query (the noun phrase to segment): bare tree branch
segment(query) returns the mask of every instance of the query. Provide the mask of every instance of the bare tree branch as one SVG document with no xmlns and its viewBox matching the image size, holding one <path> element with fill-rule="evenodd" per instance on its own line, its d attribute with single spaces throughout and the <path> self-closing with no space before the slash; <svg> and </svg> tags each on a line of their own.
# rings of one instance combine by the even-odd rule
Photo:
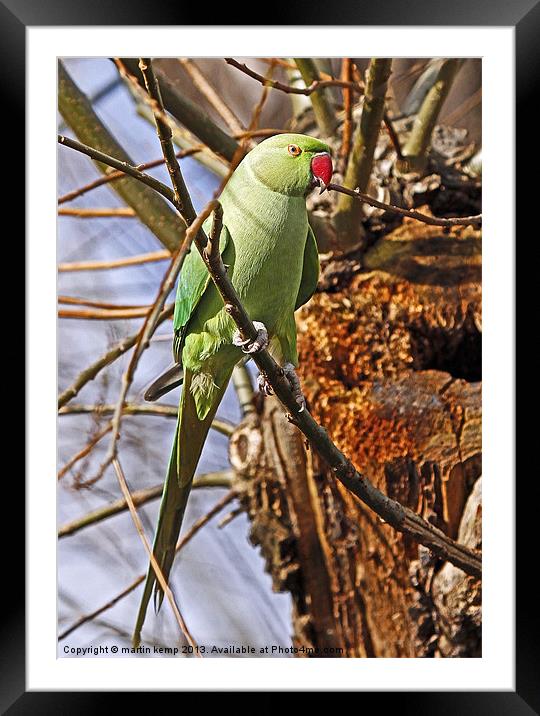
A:
<svg viewBox="0 0 540 716">
<path fill-rule="evenodd" d="M 170 176 L 175 195 L 175 204 L 179 209 L 180 213 L 184 216 L 186 199 L 182 191 L 183 181 L 179 163 L 177 159 L 172 140 L 172 132 L 166 117 L 161 96 L 159 85 L 154 73 L 150 58 L 141 58 L 139 62 L 139 68 L 142 72 L 153 112 L 157 130 L 166 166 Z"/>
<path fill-rule="evenodd" d="M 261 130 L 257 131 L 256 128 L 258 125 L 261 114 L 269 96 L 269 89 L 267 85 L 264 85 L 262 90 L 260 99 L 256 106 L 254 107 L 250 121 L 248 130 L 245 134 L 250 137 L 259 136 L 264 136 L 262 133 L 269 130 Z M 271 79 L 274 70 L 274 66 L 272 63 L 269 67 L 266 75 L 267 79 Z"/>
<path fill-rule="evenodd" d="M 58 265 L 58 272 L 65 272 L 106 270 L 161 261 L 166 259 L 170 259 L 171 254 L 167 249 L 139 255 L 130 256 L 118 259 L 105 260 L 101 261 L 86 261 L 80 262 L 62 263 Z"/>
<path fill-rule="evenodd" d="M 58 205 L 70 202 L 92 190 L 125 177 L 125 172 L 117 170 L 108 170 L 105 175 L 79 188 L 65 194 L 58 199 Z M 166 162 L 162 156 L 161 158 L 141 164 L 135 167 L 137 170 L 142 171 L 160 166 Z M 202 144 L 189 149 L 181 150 L 176 153 L 177 158 L 181 159 L 196 154 L 205 148 Z"/>
<path fill-rule="evenodd" d="M 140 306 L 140 307 L 121 309 L 94 309 L 90 308 L 84 309 L 58 309 L 58 318 L 71 319 L 96 320 L 124 320 L 142 318 L 147 317 L 152 310 L 152 306 Z M 174 308 L 173 303 L 168 308 Z"/>
<path fill-rule="evenodd" d="M 354 132 L 351 151 L 348 160 L 343 182 L 346 187 L 353 189 L 357 186 L 363 193 L 367 190 L 373 166 L 373 161 L 384 113 L 387 84 L 390 75 L 392 60 L 385 58 L 371 58 L 367 72 L 365 92 L 361 115 Z M 363 206 L 353 201 L 346 193 L 338 198 L 333 221 L 340 246 L 349 250 L 363 241 L 364 233 L 361 221 L 363 217 Z"/>
<path fill-rule="evenodd" d="M 433 217 L 414 210 L 410 210 L 400 207 L 384 203 L 364 193 L 357 190 L 352 190 L 337 184 L 329 183 L 326 188 L 330 191 L 336 191 L 347 195 L 375 207 L 417 220 L 429 225 L 445 227 L 462 226 L 470 226 L 479 227 L 482 223 L 482 214 L 465 217 L 445 218 Z"/>
<path fill-rule="evenodd" d="M 128 416 L 142 415 L 173 418 L 176 419 L 178 415 L 178 405 L 125 403 L 123 409 L 123 415 Z M 59 415 L 71 415 L 92 414 L 100 416 L 105 416 L 114 414 L 116 408 L 116 404 L 72 404 L 59 409 Z M 229 438 L 234 430 L 234 425 L 230 422 L 224 419 L 214 418 L 211 427 L 218 432 Z"/>
<path fill-rule="evenodd" d="M 457 74 L 464 63 L 462 58 L 445 59 L 440 68 L 435 81 L 423 101 L 406 144 L 403 150 L 403 159 L 407 170 L 423 170 L 426 163 L 426 154 L 431 141 L 433 130 L 440 112 L 445 102 Z"/>
<path fill-rule="evenodd" d="M 119 160 L 111 156 L 71 138 L 63 135 L 58 135 L 58 142 L 65 146 L 76 150 L 88 156 L 95 161 L 100 162 L 136 179 L 153 189 L 167 199 L 177 207 L 175 201 L 174 192 L 167 186 L 150 175 L 141 171 L 135 166 L 125 161 Z"/>
<path fill-rule="evenodd" d="M 402 154 L 401 145 L 397 134 L 394 128 L 393 123 L 385 108 L 383 114 L 383 121 L 398 159 L 402 159 Z M 352 63 L 352 72 L 357 83 L 365 89 L 364 83 L 360 71 L 355 63 Z M 396 83 L 394 78 L 393 85 Z"/>
<path fill-rule="evenodd" d="M 253 412 L 255 408 L 253 400 L 254 398 L 254 391 L 253 386 L 249 372 L 245 364 L 240 364 L 233 369 L 232 379 L 239 403 L 242 415 L 244 416 Z"/>
<path fill-rule="evenodd" d="M 61 304 L 85 306 L 88 306 L 96 308 L 111 309 L 123 309 L 140 308 L 140 305 L 130 304 L 120 304 L 97 300 L 71 296 L 60 295 L 58 298 L 58 303 Z"/>
<path fill-rule="evenodd" d="M 81 517 L 64 524 L 58 531 L 58 539 L 75 534 L 85 528 L 99 523 L 128 509 L 127 501 L 122 498 L 90 512 Z M 217 472 L 209 472 L 195 477 L 192 485 L 193 489 L 215 487 L 231 489 L 232 473 L 231 469 Z M 135 491 L 131 493 L 132 499 L 135 506 L 139 507 L 160 497 L 163 491 L 163 482 L 158 485 Z"/>
<path fill-rule="evenodd" d="M 281 91 L 288 94 L 296 94 L 308 96 L 319 90 L 329 87 L 339 87 L 349 89 L 360 94 L 363 94 L 363 87 L 356 82 L 333 79 L 315 80 L 311 82 L 305 87 L 297 87 L 293 85 L 288 85 L 264 76 L 256 72 L 244 64 L 237 61 L 230 57 L 226 57 L 225 61 L 245 74 L 256 80 L 265 86 Z M 294 68 L 294 65 L 288 63 L 289 68 Z"/>
<path fill-rule="evenodd" d="M 129 207 L 93 208 L 71 208 L 61 208 L 57 211 L 59 216 L 66 216 L 85 219 L 92 218 L 136 218 L 137 214 L 134 209 Z"/>
</svg>

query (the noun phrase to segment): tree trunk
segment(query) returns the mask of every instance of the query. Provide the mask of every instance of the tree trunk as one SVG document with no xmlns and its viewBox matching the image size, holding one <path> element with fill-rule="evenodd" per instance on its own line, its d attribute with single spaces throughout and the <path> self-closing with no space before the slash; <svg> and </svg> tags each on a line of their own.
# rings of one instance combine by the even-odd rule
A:
<svg viewBox="0 0 540 716">
<path fill-rule="evenodd" d="M 299 317 L 299 339 L 301 378 L 311 412 L 328 430 L 333 440 L 380 489 L 414 510 L 454 538 L 474 548 L 481 547 L 481 345 L 480 234 L 470 229 L 456 229 L 445 235 L 433 227 L 407 221 L 366 253 L 362 272 L 352 259 L 325 265 L 319 291 Z M 293 598 L 293 644 L 322 650 L 301 655 L 329 656 L 323 649 L 344 649 L 338 656 L 387 657 L 481 656 L 481 586 L 479 581 L 435 557 L 407 537 L 394 531 L 342 487 L 312 452 L 306 449 L 301 434 L 289 423 L 276 399 L 260 399 L 257 411 L 248 416 L 231 441 L 231 458 L 241 502 L 251 521 L 251 540 L 260 546 L 276 590 L 289 590 Z"/>
</svg>

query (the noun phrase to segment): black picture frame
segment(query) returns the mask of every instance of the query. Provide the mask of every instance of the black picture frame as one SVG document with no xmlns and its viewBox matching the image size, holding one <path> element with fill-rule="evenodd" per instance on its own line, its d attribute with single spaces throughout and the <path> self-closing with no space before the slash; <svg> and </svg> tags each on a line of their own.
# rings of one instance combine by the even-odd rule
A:
<svg viewBox="0 0 540 716">
<path fill-rule="evenodd" d="M 527 176 L 527 167 L 538 167 L 538 143 L 527 141 L 531 134 L 537 135 L 530 118 L 535 116 L 533 103 L 538 98 L 538 46 L 540 42 L 540 0 L 416 0 L 369 3 L 353 2 L 324 3 L 303 1 L 272 9 L 272 25 L 392 25 L 515 26 L 516 64 L 517 136 L 525 143 L 516 165 L 516 178 Z M 185 7 L 179 2 L 165 4 L 132 0 L 128 3 L 102 3 L 83 0 L 0 0 L 0 28 L 1 86 L 6 136 L 17 138 L 2 148 L 4 170 L 9 167 L 11 192 L 10 202 L 23 201 L 24 146 L 22 140 L 25 98 L 25 27 L 45 25 L 201 25 L 200 20 L 208 18 L 208 7 Z M 537 500 L 531 499 L 530 484 L 522 488 L 517 485 L 517 534 L 516 673 L 516 692 L 406 692 L 362 693 L 358 705 L 363 709 L 395 708 L 398 713 L 433 714 L 476 714 L 523 714 L 540 713 L 539 666 L 538 593 L 534 583 L 533 529 Z M 4 504 L 19 507 L 18 519 L 5 528 L 3 556 L 3 592 L 6 599 L 0 614 L 0 708 L 11 715 L 26 714 L 86 714 L 126 707 L 127 693 L 73 692 L 25 692 L 24 542 L 21 525 L 24 519 L 24 486 L 21 475 L 9 470 L 5 486 L 9 493 Z M 250 7 L 243 3 L 236 4 L 212 9 L 212 25 L 259 24 Z M 527 208 L 538 203 L 534 182 L 521 181 L 517 197 L 517 233 L 527 218 Z M 136 693 L 138 708 L 144 708 L 147 695 L 154 700 L 155 694 Z M 270 694 L 267 708 L 280 708 Z M 33 171 L 40 171 L 27 156 L 27 166 Z M 20 390 L 15 401 L 20 403 Z"/>
</svg>

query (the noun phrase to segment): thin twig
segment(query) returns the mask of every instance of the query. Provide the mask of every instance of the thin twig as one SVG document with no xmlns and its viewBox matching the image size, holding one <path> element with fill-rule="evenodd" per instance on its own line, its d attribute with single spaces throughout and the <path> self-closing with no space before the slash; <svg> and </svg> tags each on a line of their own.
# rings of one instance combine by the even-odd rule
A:
<svg viewBox="0 0 540 716">
<path fill-rule="evenodd" d="M 218 524 L 218 528 L 221 529 L 223 528 L 231 522 L 238 516 L 244 512 L 244 509 L 241 507 L 237 507 L 222 518 Z"/>
<path fill-rule="evenodd" d="M 59 216 L 67 216 L 86 219 L 91 218 L 133 218 L 137 217 L 135 210 L 130 207 L 112 207 L 110 208 L 61 208 L 57 211 Z"/>
<path fill-rule="evenodd" d="M 59 205 L 69 202 L 101 186 L 125 177 L 125 172 L 118 170 L 110 170 L 107 174 L 91 182 L 58 198 Z M 163 165 L 166 162 L 162 156 L 158 159 L 154 160 L 135 166 L 135 169 L 142 171 Z M 181 150 L 176 153 L 177 158 L 181 159 L 198 153 L 204 149 L 204 145 L 201 144 L 191 148 Z"/>
<path fill-rule="evenodd" d="M 172 418 L 176 419 L 178 416 L 178 405 L 125 403 L 123 409 L 123 415 L 128 415 L 132 416 L 141 415 Z M 114 414 L 116 408 L 116 404 L 71 404 L 60 409 L 57 413 L 61 416 L 70 415 L 92 414 L 100 416 L 105 416 Z M 235 426 L 230 422 L 223 419 L 214 418 L 210 427 L 229 438 L 232 434 Z"/>
<path fill-rule="evenodd" d="M 72 535 L 87 527 L 97 524 L 128 509 L 127 501 L 122 498 L 90 512 L 81 517 L 71 521 L 58 529 L 58 539 Z M 231 470 L 221 470 L 223 471 L 205 473 L 194 477 L 192 489 L 209 488 L 231 488 L 233 474 Z M 139 507 L 161 497 L 163 490 L 163 483 L 151 487 L 131 492 L 132 499 L 135 506 Z"/>
<path fill-rule="evenodd" d="M 273 64 L 282 68 L 292 70 L 298 70 L 295 64 L 282 58 L 259 58 L 260 61 L 268 65 Z"/>
<path fill-rule="evenodd" d="M 145 579 L 146 573 L 140 575 L 130 584 L 109 601 L 90 613 L 82 616 L 59 634 L 58 641 L 63 640 L 81 626 L 91 621 L 107 610 L 111 608 L 121 600 L 135 590 Z M 222 498 L 203 516 L 194 522 L 190 528 L 179 540 L 176 546 L 176 554 L 193 538 L 193 536 L 236 497 L 236 493 L 231 490 Z"/>
<path fill-rule="evenodd" d="M 61 295 L 57 298 L 59 304 L 73 305 L 88 306 L 96 308 L 111 309 L 124 309 L 139 308 L 142 306 L 131 304 L 120 304 L 108 302 L 93 299 L 89 299 L 78 297 Z"/>
<path fill-rule="evenodd" d="M 153 189 L 176 206 L 175 201 L 174 192 L 167 186 L 150 175 L 141 171 L 135 166 L 124 161 L 118 160 L 113 157 L 69 137 L 62 135 L 58 135 L 58 142 L 64 146 L 74 149 L 88 156 L 92 159 L 112 167 L 140 181 Z"/>
<path fill-rule="evenodd" d="M 232 58 L 226 57 L 225 60 L 228 64 L 236 68 L 265 86 L 281 91 L 288 94 L 298 94 L 308 96 L 319 90 L 329 87 L 337 87 L 348 88 L 360 94 L 364 91 L 356 82 L 333 79 L 315 80 L 306 87 L 299 87 L 285 84 L 281 82 L 267 78 L 248 67 L 244 64 L 240 63 Z"/>
<path fill-rule="evenodd" d="M 268 85 L 264 85 L 261 94 L 260 98 L 252 113 L 249 125 L 249 131 L 245 134 L 252 137 L 257 136 L 263 136 L 262 134 L 258 133 L 256 129 L 258 125 L 262 111 L 269 97 L 269 89 Z M 275 65 L 271 63 L 265 77 L 270 80 L 272 77 Z"/>
<path fill-rule="evenodd" d="M 144 86 L 139 83 L 136 76 L 130 72 L 121 58 L 113 58 L 113 61 L 117 68 L 122 78 L 128 82 L 130 88 L 132 89 L 136 96 L 140 98 L 143 103 L 149 106 L 156 122 L 160 122 L 164 126 L 168 126 L 168 120 L 167 115 L 160 97 L 159 102 L 154 95 L 156 88 L 153 88 L 153 94 L 149 93 L 147 83 L 148 77 L 147 66 L 150 61 L 149 58 L 139 58 L 138 63 L 138 68 L 143 78 Z M 167 157 L 165 157 L 165 163 L 167 163 Z M 152 78 L 154 74 L 152 70 Z"/>
<path fill-rule="evenodd" d="M 168 584 L 154 555 L 145 533 L 142 523 L 139 517 L 120 463 L 117 457 L 112 460 L 119 484 L 133 521 L 148 556 L 157 579 L 170 604 L 181 631 L 184 635 L 199 657 L 201 656 L 194 640 L 177 605 L 173 594 Z"/>
<path fill-rule="evenodd" d="M 142 306 L 137 308 L 125 309 L 58 309 L 58 318 L 71 319 L 94 320 L 127 320 L 147 317 L 152 308 L 151 306 Z M 169 308 L 174 307 L 172 304 Z"/>
<path fill-rule="evenodd" d="M 171 253 L 167 250 L 160 250 L 158 251 L 116 259 L 97 261 L 90 261 L 63 263 L 58 265 L 58 272 L 72 272 L 102 270 L 106 270 L 155 262 L 166 260 L 171 258 Z"/>
<path fill-rule="evenodd" d="M 62 468 L 58 471 L 57 478 L 59 480 L 78 462 L 85 457 L 89 455 L 94 448 L 105 435 L 109 433 L 112 427 L 112 423 L 110 421 L 102 430 L 95 434 L 87 444 L 67 461 Z"/>
<path fill-rule="evenodd" d="M 129 595 L 133 591 L 144 581 L 146 574 L 141 574 L 134 581 L 109 601 L 92 612 L 88 614 L 84 615 L 79 618 L 59 634 L 58 641 L 63 640 L 77 629 L 87 623 L 93 620 L 101 614 L 110 609 L 125 597 Z"/>
<path fill-rule="evenodd" d="M 383 120 L 391 142 L 394 149 L 396 153 L 397 158 L 401 160 L 403 157 L 401 146 L 399 139 L 394 127 L 391 119 L 386 110 L 383 115 Z"/>
<path fill-rule="evenodd" d="M 268 128 L 257 128 L 250 130 L 246 130 L 234 136 L 239 139 L 265 137 L 288 133 L 290 129 Z M 258 115 L 264 104 L 263 98 L 266 101 L 268 94 L 263 92 L 258 104 L 254 109 L 251 124 L 257 125 Z"/>
<path fill-rule="evenodd" d="M 353 105 L 351 88 L 345 87 L 343 90 L 343 100 L 345 117 L 342 129 L 342 141 L 340 149 L 340 156 L 342 162 L 345 168 L 350 153 L 352 133 L 352 109 Z M 342 61 L 342 80 L 349 82 L 352 76 L 352 58 L 344 58 Z"/>
<path fill-rule="evenodd" d="M 409 210 L 382 202 L 366 194 L 356 190 L 352 190 L 337 184 L 329 183 L 326 188 L 330 191 L 336 191 L 357 199 L 372 206 L 408 217 L 430 225 L 445 227 L 462 226 L 466 226 L 470 225 L 476 227 L 481 226 L 482 222 L 482 214 L 466 217 L 444 218 L 433 217 L 414 210 Z"/>
<path fill-rule="evenodd" d="M 181 188 L 183 181 L 179 163 L 177 159 L 172 140 L 172 132 L 164 109 L 159 86 L 153 70 L 150 58 L 140 58 L 139 67 L 143 75 L 147 91 L 146 98 L 150 103 L 154 116 L 156 127 L 167 169 L 170 176 L 175 195 L 176 203 L 181 214 L 184 214 L 184 198 L 181 194 Z M 133 79 L 137 87 L 140 85 Z"/>
<path fill-rule="evenodd" d="M 216 91 L 197 65 L 190 58 L 179 58 L 179 62 L 188 74 L 196 87 L 221 117 L 225 122 L 233 133 L 238 133 L 242 132 L 244 128 L 239 119 L 225 101 Z"/>
</svg>

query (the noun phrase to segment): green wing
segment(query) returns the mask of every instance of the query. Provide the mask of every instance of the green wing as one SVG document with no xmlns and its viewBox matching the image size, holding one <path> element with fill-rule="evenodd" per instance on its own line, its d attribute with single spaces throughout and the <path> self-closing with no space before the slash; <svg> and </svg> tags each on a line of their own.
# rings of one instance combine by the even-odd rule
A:
<svg viewBox="0 0 540 716">
<path fill-rule="evenodd" d="M 192 315 L 208 286 L 211 279 L 206 266 L 197 249 L 193 247 L 183 264 L 178 285 L 176 297 L 173 324 L 175 337 L 173 344 L 174 359 L 176 363 L 180 362 L 186 327 Z M 227 227 L 223 226 L 220 236 L 220 252 L 222 256 L 229 242 L 230 236 Z M 213 219 L 209 217 L 205 222 L 203 226 L 206 232 L 210 231 Z"/>
<path fill-rule="evenodd" d="M 306 303 L 316 290 L 319 276 L 319 262 L 318 249 L 315 237 L 312 229 L 309 225 L 305 249 L 304 251 L 303 268 L 302 276 L 295 307 L 296 310 Z"/>
</svg>

